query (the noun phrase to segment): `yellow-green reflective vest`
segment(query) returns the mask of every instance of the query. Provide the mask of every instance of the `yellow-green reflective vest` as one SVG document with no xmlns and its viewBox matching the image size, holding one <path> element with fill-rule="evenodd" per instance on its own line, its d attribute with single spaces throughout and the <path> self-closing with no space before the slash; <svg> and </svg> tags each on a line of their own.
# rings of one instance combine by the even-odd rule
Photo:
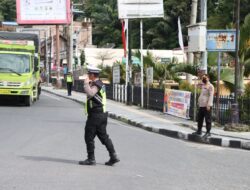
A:
<svg viewBox="0 0 250 190">
<path fill-rule="evenodd" d="M 73 78 L 72 75 L 67 75 L 66 78 L 66 82 L 73 82 Z"/>
<path fill-rule="evenodd" d="M 91 84 L 97 86 L 98 90 L 98 92 L 92 97 L 88 97 L 87 95 L 87 103 L 85 105 L 85 110 L 87 114 L 98 113 L 105 113 L 106 111 L 106 92 L 105 85 L 101 82 L 103 81 L 98 80 Z"/>
</svg>

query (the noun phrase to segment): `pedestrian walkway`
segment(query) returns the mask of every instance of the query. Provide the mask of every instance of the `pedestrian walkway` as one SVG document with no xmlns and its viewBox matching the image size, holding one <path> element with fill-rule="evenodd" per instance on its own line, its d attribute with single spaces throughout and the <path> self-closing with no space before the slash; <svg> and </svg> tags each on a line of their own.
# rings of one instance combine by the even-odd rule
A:
<svg viewBox="0 0 250 190">
<path fill-rule="evenodd" d="M 175 138 L 196 142 L 216 145 L 225 147 L 240 148 L 250 150 L 250 132 L 229 132 L 225 131 L 221 128 L 213 127 L 211 131 L 212 136 L 208 138 L 204 139 L 198 136 L 192 134 L 196 129 L 196 123 L 192 121 L 172 116 L 156 111 L 142 109 L 136 106 L 128 106 L 122 103 L 116 102 L 112 100 L 107 100 L 107 110 L 109 114 L 109 117 L 146 130 L 164 135 Z M 61 97 L 67 98 L 82 104 L 85 104 L 86 98 L 86 94 L 78 92 L 73 91 L 71 96 L 67 96 L 67 91 L 64 89 L 57 89 L 52 86 L 42 86 L 42 90 L 45 92 L 54 94 Z"/>
</svg>

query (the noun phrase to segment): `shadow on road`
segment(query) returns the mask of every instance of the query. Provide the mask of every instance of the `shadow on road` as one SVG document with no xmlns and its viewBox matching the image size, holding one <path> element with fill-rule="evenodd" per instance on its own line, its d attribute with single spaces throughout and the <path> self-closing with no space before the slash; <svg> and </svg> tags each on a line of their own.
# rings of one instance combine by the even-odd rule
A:
<svg viewBox="0 0 250 190">
<path fill-rule="evenodd" d="M 70 160 L 58 158 L 45 157 L 41 156 L 20 156 L 20 157 L 25 159 L 28 160 L 42 162 L 40 161 L 56 162 L 69 164 L 78 165 L 78 163 L 79 161 L 74 160 Z M 96 163 L 96 165 L 102 165 L 106 166 L 105 165 L 104 163 Z"/>
<path fill-rule="evenodd" d="M 77 165 L 78 163 L 78 161 L 72 160 L 70 160 L 58 158 L 45 157 L 41 156 L 19 156 L 27 160 L 38 161 L 38 162 L 43 161 L 54 162 L 58 162 L 62 163 L 71 164 Z"/>
</svg>

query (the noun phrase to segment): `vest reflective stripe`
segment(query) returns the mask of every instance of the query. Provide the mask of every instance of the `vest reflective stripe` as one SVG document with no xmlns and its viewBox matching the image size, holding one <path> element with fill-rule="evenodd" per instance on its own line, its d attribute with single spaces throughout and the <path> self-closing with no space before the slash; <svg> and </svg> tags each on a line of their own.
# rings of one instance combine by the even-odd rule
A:
<svg viewBox="0 0 250 190">
<path fill-rule="evenodd" d="M 102 98 L 103 111 L 106 112 L 106 93 L 104 89 L 102 88 L 100 91 Z"/>
<path fill-rule="evenodd" d="M 67 75 L 66 77 L 66 81 L 69 82 L 73 82 L 73 80 L 71 75 Z"/>
<path fill-rule="evenodd" d="M 85 105 L 85 111 L 87 115 L 89 110 L 87 109 L 91 109 L 95 107 L 93 104 L 93 101 L 95 102 L 95 105 L 97 101 L 99 105 L 101 105 L 103 112 L 104 114 L 106 111 L 106 94 L 105 87 L 104 84 L 97 94 L 94 95 L 96 96 L 89 98 L 87 96 L 87 101 Z M 93 98 L 94 100 L 92 100 Z"/>
</svg>

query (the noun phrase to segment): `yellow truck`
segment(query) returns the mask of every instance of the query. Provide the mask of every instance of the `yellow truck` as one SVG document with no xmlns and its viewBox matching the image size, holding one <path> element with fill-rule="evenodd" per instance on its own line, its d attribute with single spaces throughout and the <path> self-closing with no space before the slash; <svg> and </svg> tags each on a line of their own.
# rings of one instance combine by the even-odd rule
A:
<svg viewBox="0 0 250 190">
<path fill-rule="evenodd" d="M 39 67 L 40 57 L 39 37 L 35 34 L 26 33 L 0 32 L 0 96 L 18 96 L 22 102 L 24 102 L 26 106 L 31 106 L 33 102 L 39 99 L 39 93 L 38 93 L 40 77 Z"/>
</svg>

